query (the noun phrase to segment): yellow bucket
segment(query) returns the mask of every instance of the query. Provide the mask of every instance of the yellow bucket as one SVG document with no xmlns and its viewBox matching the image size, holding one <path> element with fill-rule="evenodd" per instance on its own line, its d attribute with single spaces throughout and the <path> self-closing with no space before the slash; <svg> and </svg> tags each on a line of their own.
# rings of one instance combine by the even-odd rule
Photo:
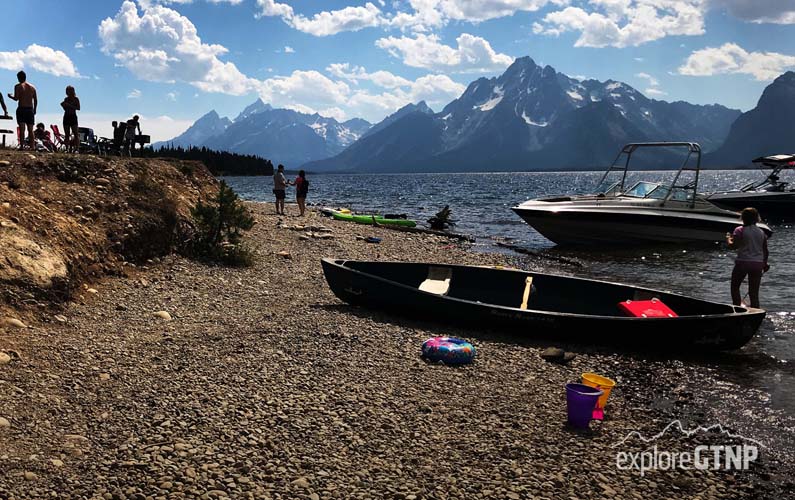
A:
<svg viewBox="0 0 795 500">
<path fill-rule="evenodd" d="M 606 377 L 593 373 L 584 373 L 582 376 L 582 380 L 585 385 L 599 389 L 603 391 L 603 395 L 597 400 L 596 408 L 601 409 L 605 407 L 608 398 L 612 389 L 616 384 L 616 382 Z"/>
</svg>

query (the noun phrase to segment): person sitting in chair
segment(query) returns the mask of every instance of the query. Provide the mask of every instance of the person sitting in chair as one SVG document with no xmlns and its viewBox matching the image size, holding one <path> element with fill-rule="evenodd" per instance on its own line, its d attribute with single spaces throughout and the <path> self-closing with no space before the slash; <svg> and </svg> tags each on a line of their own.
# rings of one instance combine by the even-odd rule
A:
<svg viewBox="0 0 795 500">
<path fill-rule="evenodd" d="M 36 140 L 40 141 L 46 150 L 50 152 L 54 152 L 57 148 L 51 139 L 50 132 L 46 130 L 44 123 L 38 123 L 34 131 L 34 136 Z"/>
</svg>

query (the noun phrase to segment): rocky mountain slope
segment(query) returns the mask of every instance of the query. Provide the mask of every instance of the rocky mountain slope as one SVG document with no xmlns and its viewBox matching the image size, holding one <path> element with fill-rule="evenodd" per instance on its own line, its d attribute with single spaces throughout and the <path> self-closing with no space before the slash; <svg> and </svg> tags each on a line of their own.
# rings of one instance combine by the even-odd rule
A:
<svg viewBox="0 0 795 500">
<path fill-rule="evenodd" d="M 756 107 L 740 116 L 733 125 L 723 145 L 716 151 L 705 158 L 705 163 L 710 166 L 721 167 L 747 166 L 755 158 L 768 155 L 795 152 L 795 72 L 790 71 L 780 76 L 765 89 Z"/>
</svg>

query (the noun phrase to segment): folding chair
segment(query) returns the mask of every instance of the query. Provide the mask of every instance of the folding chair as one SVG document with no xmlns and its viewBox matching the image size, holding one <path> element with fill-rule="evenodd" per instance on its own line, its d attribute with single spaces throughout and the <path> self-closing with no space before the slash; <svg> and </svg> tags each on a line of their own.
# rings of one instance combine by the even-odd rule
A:
<svg viewBox="0 0 795 500">
<path fill-rule="evenodd" d="M 59 150 L 63 151 L 67 150 L 67 145 L 64 138 L 61 134 L 58 125 L 51 124 L 50 128 L 53 133 L 54 142 L 56 146 L 57 146 Z"/>
</svg>

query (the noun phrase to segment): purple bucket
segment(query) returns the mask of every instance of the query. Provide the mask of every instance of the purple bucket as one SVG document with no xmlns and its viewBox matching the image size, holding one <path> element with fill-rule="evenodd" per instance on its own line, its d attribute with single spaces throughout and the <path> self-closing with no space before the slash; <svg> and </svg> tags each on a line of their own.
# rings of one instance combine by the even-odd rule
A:
<svg viewBox="0 0 795 500">
<path fill-rule="evenodd" d="M 583 384 L 575 383 L 566 384 L 568 423 L 577 428 L 587 428 L 592 417 L 594 408 L 603 391 Z"/>
</svg>

